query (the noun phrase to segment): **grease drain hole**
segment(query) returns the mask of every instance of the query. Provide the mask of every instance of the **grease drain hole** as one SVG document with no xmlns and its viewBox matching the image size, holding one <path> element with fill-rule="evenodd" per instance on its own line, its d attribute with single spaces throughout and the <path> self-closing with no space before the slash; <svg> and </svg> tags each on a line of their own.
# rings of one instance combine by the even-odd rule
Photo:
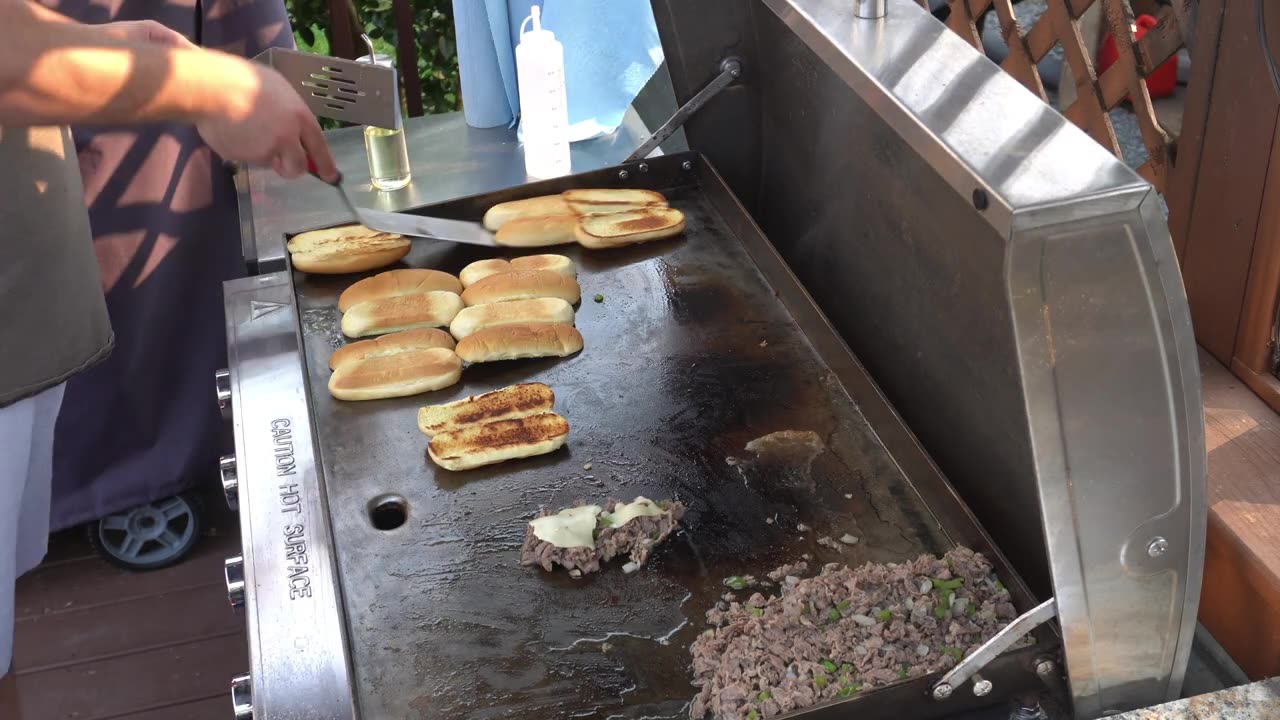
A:
<svg viewBox="0 0 1280 720">
<path fill-rule="evenodd" d="M 386 494 L 377 497 L 370 502 L 368 506 L 369 517 L 372 524 L 377 530 L 388 531 L 401 527 L 406 521 L 408 514 L 408 501 L 400 495 Z"/>
</svg>

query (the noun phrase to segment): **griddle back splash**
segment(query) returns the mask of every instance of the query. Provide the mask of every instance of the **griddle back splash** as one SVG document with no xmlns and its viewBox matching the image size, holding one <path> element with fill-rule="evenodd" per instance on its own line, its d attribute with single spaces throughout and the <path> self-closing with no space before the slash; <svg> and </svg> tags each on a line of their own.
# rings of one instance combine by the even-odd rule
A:
<svg viewBox="0 0 1280 720">
<path fill-rule="evenodd" d="M 757 575 L 808 554 L 821 563 L 893 562 L 945 551 L 956 541 L 991 552 L 986 536 L 936 475 L 923 493 L 881 442 L 860 405 L 892 418 L 883 400 L 710 167 L 693 155 L 652 160 L 639 185 L 660 189 L 686 215 L 687 231 L 678 239 L 604 252 L 566 246 L 505 254 L 564 253 L 577 263 L 583 299 L 576 319 L 586 350 L 568 359 L 517 361 L 468 367 L 458 386 L 419 397 L 359 403 L 336 402 L 326 393 L 329 354 L 340 344 L 338 293 L 356 279 L 295 275 L 310 390 L 342 584 L 361 716 L 378 719 L 682 717 L 692 696 L 688 648 L 731 575 Z M 426 456 L 427 439 L 416 429 L 416 408 L 527 381 L 546 382 L 556 393 L 556 409 L 572 425 L 567 447 L 551 455 L 460 473 L 439 469 Z M 689 508 L 682 526 L 638 573 L 623 574 L 620 561 L 583 580 L 517 564 L 527 522 L 541 508 L 640 496 L 679 499 Z M 570 187 L 619 185 L 616 169 L 432 207 L 439 216 L 477 220 L 492 203 Z M 417 243 L 404 265 L 452 272 L 493 253 L 445 244 Z M 370 522 L 370 502 L 389 493 L 405 498 L 409 517 L 401 527 L 383 531 Z M 1025 609 L 1023 586 L 996 552 L 992 560 Z M 817 541 L 847 534 L 859 541 L 836 550 Z"/>
</svg>

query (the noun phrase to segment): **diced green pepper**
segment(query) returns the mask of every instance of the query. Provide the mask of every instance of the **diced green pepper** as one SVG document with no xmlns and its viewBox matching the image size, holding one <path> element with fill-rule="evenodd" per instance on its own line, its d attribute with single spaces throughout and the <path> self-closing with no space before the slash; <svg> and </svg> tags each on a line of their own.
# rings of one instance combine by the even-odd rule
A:
<svg viewBox="0 0 1280 720">
<path fill-rule="evenodd" d="M 905 667 L 898 669 L 898 679 L 906 679 L 908 675 L 907 669 Z"/>
<path fill-rule="evenodd" d="M 851 606 L 850 600 L 843 600 L 837 604 L 836 607 L 837 610 L 842 613 L 848 610 Z"/>
<path fill-rule="evenodd" d="M 940 649 L 943 653 L 951 656 L 957 663 L 962 660 L 964 652 L 961 648 L 955 647 L 947 646 Z"/>
<path fill-rule="evenodd" d="M 964 582 L 963 578 L 953 578 L 955 579 L 948 580 L 932 579 L 932 583 L 935 590 L 954 590 L 963 586 Z"/>
<path fill-rule="evenodd" d="M 948 611 L 945 607 L 940 606 L 934 609 L 934 613 L 935 617 L 939 619 L 945 619 Z"/>
<path fill-rule="evenodd" d="M 966 617 L 973 617 L 976 612 L 975 605 L 973 602 L 966 603 L 965 612 Z"/>
<path fill-rule="evenodd" d="M 832 621 L 836 621 L 840 620 L 842 616 L 840 610 L 833 608 L 828 611 L 828 618 Z"/>
<path fill-rule="evenodd" d="M 771 699 L 771 693 L 767 690 L 760 692 L 757 698 L 759 702 L 765 702 Z"/>
<path fill-rule="evenodd" d="M 855 670 L 853 666 L 849 664 L 842 664 L 840 667 L 840 672 L 846 675 L 852 674 Z"/>
<path fill-rule="evenodd" d="M 748 712 L 746 716 L 747 720 L 758 720 L 760 714 L 754 708 Z"/>
<path fill-rule="evenodd" d="M 994 584 L 997 591 L 1004 591 L 1005 587 L 1000 580 L 997 579 Z"/>
<path fill-rule="evenodd" d="M 610 518 L 605 517 L 602 515 L 597 518 L 599 524 L 607 527 L 612 526 L 613 522 Z"/>
<path fill-rule="evenodd" d="M 892 617 L 892 612 L 887 609 L 882 609 L 877 615 L 878 621 L 885 622 L 889 621 Z"/>
<path fill-rule="evenodd" d="M 827 684 L 827 676 L 820 674 L 814 676 L 814 684 L 816 688 L 820 691 L 824 689 Z"/>
<path fill-rule="evenodd" d="M 763 615 L 763 609 L 758 607 L 750 606 L 748 608 L 752 615 L 759 617 Z"/>
<path fill-rule="evenodd" d="M 837 671 L 837 667 L 835 663 L 829 660 L 824 659 L 819 662 L 825 670 L 826 669 L 829 673 L 834 673 Z"/>
<path fill-rule="evenodd" d="M 747 588 L 747 583 L 745 579 L 739 576 L 732 576 L 723 580 L 723 584 L 728 587 L 735 590 L 743 590 Z"/>
<path fill-rule="evenodd" d="M 594 297 L 594 301 L 597 303 L 602 303 L 604 300 L 604 296 L 601 294 L 596 294 Z"/>
<path fill-rule="evenodd" d="M 856 683 L 843 686 L 837 694 L 840 697 L 849 697 L 861 691 L 861 684 Z"/>
</svg>

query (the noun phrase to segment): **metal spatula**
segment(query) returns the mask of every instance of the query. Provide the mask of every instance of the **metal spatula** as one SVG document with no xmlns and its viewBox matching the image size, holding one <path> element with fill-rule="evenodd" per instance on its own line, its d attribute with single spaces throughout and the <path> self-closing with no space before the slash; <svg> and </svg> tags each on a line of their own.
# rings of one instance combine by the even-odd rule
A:
<svg viewBox="0 0 1280 720">
<path fill-rule="evenodd" d="M 343 179 L 340 173 L 331 185 L 337 189 L 344 202 L 359 223 L 372 230 L 402 235 L 408 237 L 417 237 L 473 245 L 497 247 L 494 236 L 477 223 L 428 217 L 405 213 L 398 213 L 357 207 L 342 184 Z M 308 168 L 312 175 L 323 181 L 317 173 L 313 164 L 308 160 Z"/>
</svg>

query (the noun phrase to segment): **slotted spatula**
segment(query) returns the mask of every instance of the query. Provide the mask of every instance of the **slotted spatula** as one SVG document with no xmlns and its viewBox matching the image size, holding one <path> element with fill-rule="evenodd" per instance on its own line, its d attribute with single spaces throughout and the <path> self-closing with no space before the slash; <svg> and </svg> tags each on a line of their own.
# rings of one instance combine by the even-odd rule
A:
<svg viewBox="0 0 1280 720">
<path fill-rule="evenodd" d="M 345 204 L 359 223 L 372 230 L 400 235 L 412 238 L 423 238 L 464 244 L 497 247 L 494 236 L 477 223 L 428 217 L 405 213 L 398 213 L 357 207 L 343 185 L 343 176 L 339 173 L 335 181 L 330 183 L 340 194 Z M 324 181 L 318 174 L 313 163 L 308 159 L 308 170 L 315 177 Z"/>
</svg>

